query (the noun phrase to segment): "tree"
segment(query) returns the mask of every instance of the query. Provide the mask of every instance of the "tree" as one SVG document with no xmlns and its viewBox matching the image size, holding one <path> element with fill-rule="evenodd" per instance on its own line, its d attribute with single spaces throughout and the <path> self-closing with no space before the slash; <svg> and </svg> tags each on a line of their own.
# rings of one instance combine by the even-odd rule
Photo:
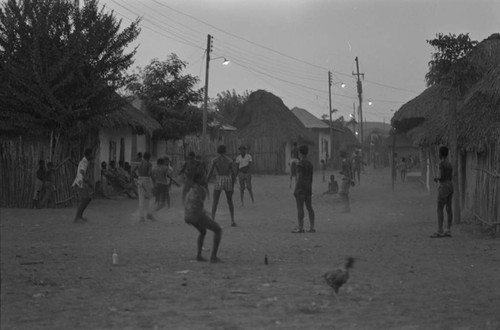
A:
<svg viewBox="0 0 500 330">
<path fill-rule="evenodd" d="M 219 114 L 230 124 L 232 124 L 237 116 L 243 105 L 248 99 L 251 92 L 246 91 L 241 95 L 237 94 L 233 88 L 232 92 L 228 90 L 217 94 L 217 99 L 215 100 L 215 104 Z"/>
<path fill-rule="evenodd" d="M 476 45 L 478 41 L 472 41 L 468 34 L 461 34 L 457 36 L 453 34 L 445 35 L 441 33 L 436 35 L 435 39 L 426 41 L 437 50 L 432 55 L 432 59 L 429 63 L 429 71 L 425 76 L 428 86 L 439 84 L 455 89 L 461 96 L 473 84 L 478 80 L 479 74 L 470 61 L 470 53 Z"/>
<path fill-rule="evenodd" d="M 128 84 L 127 89 L 145 101 L 148 109 L 154 118 L 160 122 L 164 129 L 159 134 L 163 137 L 169 139 L 180 139 L 189 133 L 200 132 L 202 128 L 202 112 L 194 105 L 202 101 L 203 89 L 195 89 L 196 84 L 199 82 L 199 78 L 182 72 L 186 68 L 187 63 L 179 59 L 177 55 L 172 53 L 163 61 L 156 59 L 151 60 L 151 63 L 137 73 L 133 75 L 133 81 Z"/>
<path fill-rule="evenodd" d="M 0 9 L 0 77 L 0 120 L 5 121 L 7 127 L 14 131 L 27 130 L 68 134 L 75 131 L 74 127 L 83 127 L 90 118 L 116 110 L 120 105 L 115 91 L 127 83 L 125 71 L 132 63 L 136 49 L 126 54 L 125 49 L 139 34 L 138 19 L 120 32 L 121 21 L 117 21 L 113 12 L 106 13 L 103 9 L 99 9 L 97 0 L 86 0 L 81 9 L 74 1 L 58 0 L 7 0 Z"/>
</svg>

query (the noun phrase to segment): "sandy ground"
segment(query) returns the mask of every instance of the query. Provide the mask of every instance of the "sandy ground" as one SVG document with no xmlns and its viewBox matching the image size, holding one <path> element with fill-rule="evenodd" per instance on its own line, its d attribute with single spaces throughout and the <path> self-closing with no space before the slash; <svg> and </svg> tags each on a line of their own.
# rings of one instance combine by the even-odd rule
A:
<svg viewBox="0 0 500 330">
<path fill-rule="evenodd" d="M 341 214 L 337 197 L 321 195 L 327 189 L 318 172 L 315 178 L 313 204 L 316 211 L 317 233 L 290 234 L 296 223 L 295 203 L 286 176 L 254 176 L 255 204 L 239 205 L 239 192 L 235 197 L 237 227 L 231 227 L 226 202 L 222 195 L 217 220 L 224 228 L 220 254 L 223 264 L 194 262 L 196 231 L 183 222 L 179 187 L 172 190 L 174 208 L 159 213 L 157 222 L 138 223 L 135 214 L 137 201 L 121 198 L 93 200 L 86 213 L 90 221 L 85 224 L 72 224 L 74 209 L 41 210 L 1 209 L 1 329 L 500 329 L 500 240 L 491 238 L 475 225 L 454 226 L 453 238 L 430 239 L 436 227 L 434 199 L 416 181 L 398 182 L 394 193 L 391 188 L 388 169 L 366 169 L 361 185 L 351 189 L 352 214 Z M 337 300 L 320 275 L 344 261 L 347 256 L 355 256 L 356 262 L 348 283 L 341 289 Z M 209 256 L 213 236 L 209 232 L 205 245 L 205 256 Z M 114 248 L 119 254 L 119 266 L 113 266 L 111 256 Z M 263 264 L 266 254 L 270 264 Z"/>
</svg>

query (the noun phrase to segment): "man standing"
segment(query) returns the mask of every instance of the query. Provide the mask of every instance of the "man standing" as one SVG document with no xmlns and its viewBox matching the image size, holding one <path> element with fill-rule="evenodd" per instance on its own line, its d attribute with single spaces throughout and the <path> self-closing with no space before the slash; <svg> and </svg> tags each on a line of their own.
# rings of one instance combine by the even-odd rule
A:
<svg viewBox="0 0 500 330">
<path fill-rule="evenodd" d="M 240 146 L 239 149 L 240 153 L 237 157 L 235 161 L 237 165 L 236 174 L 239 178 L 241 201 L 241 206 L 245 205 L 244 204 L 244 191 L 247 187 L 253 204 L 254 200 L 251 183 L 251 178 L 250 167 L 253 160 L 250 154 L 246 154 L 247 150 L 246 146 Z"/>
<path fill-rule="evenodd" d="M 137 173 L 138 177 L 137 182 L 138 188 L 139 210 L 140 222 L 144 222 L 146 218 L 152 221 L 156 220 L 153 216 L 150 209 L 151 207 L 151 201 L 153 198 L 153 190 L 152 169 L 152 165 L 150 161 L 150 152 L 145 152 L 142 159 L 141 163 L 135 167 L 132 173 Z"/>
<path fill-rule="evenodd" d="M 290 182 L 289 187 L 292 188 L 292 182 L 294 179 L 294 185 L 297 181 L 297 164 L 299 161 L 299 151 L 297 146 L 297 142 L 293 142 L 293 145 L 291 151 L 291 155 L 290 153 L 291 159 L 289 164 L 290 166 Z"/>
<path fill-rule="evenodd" d="M 345 213 L 350 213 L 351 209 L 350 208 L 349 192 L 350 188 L 354 183 L 353 179 L 353 175 L 351 161 L 347 157 L 347 152 L 344 150 L 340 151 L 340 155 L 342 159 L 341 167 L 342 171 L 340 172 L 343 176 L 339 194 L 344 204 L 344 208 L 342 212 Z"/>
<path fill-rule="evenodd" d="M 89 163 L 92 159 L 92 149 L 86 149 L 84 152 L 84 156 L 79 163 L 77 170 L 77 174 L 72 186 L 75 187 L 80 203 L 77 209 L 76 215 L 74 221 L 76 223 L 80 221 L 87 222 L 87 219 L 83 217 L 83 213 L 91 201 L 92 187 L 89 180 L 88 175 L 88 169 Z"/>
<path fill-rule="evenodd" d="M 357 176 L 357 180 L 359 186 L 360 184 L 360 177 L 361 169 L 363 164 L 362 158 L 360 154 L 359 150 L 356 150 L 354 155 L 352 163 L 353 173 L 353 180 L 355 180 Z"/>
<path fill-rule="evenodd" d="M 226 191 L 225 192 L 229 208 L 231 219 L 231 226 L 236 226 L 234 219 L 234 207 L 232 199 L 232 196 L 234 188 L 234 176 L 233 163 L 232 159 L 226 156 L 226 148 L 224 145 L 220 145 L 217 149 L 218 155 L 213 161 L 212 165 L 207 178 L 210 179 L 210 178 L 215 169 L 217 173 L 213 196 L 212 215 L 212 220 L 215 220 L 215 216 L 219 200 L 222 190 Z"/>
<path fill-rule="evenodd" d="M 438 231 L 429 237 L 433 238 L 451 237 L 451 229 L 453 218 L 452 208 L 453 188 L 452 180 L 453 170 L 451 163 L 448 160 L 448 155 L 449 151 L 447 147 L 443 146 L 439 148 L 439 156 L 440 160 L 439 165 L 439 177 L 434 178 L 434 182 L 439 182 L 437 207 L 438 223 Z M 447 216 L 447 224 L 446 231 L 443 232 L 444 220 L 444 214 L 443 209 L 446 208 Z"/>
<path fill-rule="evenodd" d="M 308 212 L 310 225 L 308 232 L 313 233 L 315 232 L 315 214 L 312 205 L 312 190 L 313 170 L 313 166 L 307 158 L 308 148 L 306 145 L 302 145 L 299 149 L 300 159 L 297 165 L 297 181 L 295 187 L 294 194 L 296 201 L 298 216 L 298 226 L 292 230 L 292 233 L 304 233 L 304 203 Z"/>
</svg>

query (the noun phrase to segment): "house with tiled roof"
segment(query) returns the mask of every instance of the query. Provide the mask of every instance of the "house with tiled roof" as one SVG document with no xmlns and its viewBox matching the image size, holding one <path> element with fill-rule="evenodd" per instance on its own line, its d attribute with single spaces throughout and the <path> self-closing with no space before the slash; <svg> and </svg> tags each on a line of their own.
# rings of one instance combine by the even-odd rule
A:
<svg viewBox="0 0 500 330">
<path fill-rule="evenodd" d="M 315 167 L 316 168 L 320 168 L 321 160 L 325 160 L 326 164 L 330 163 L 329 162 L 331 146 L 330 129 L 329 125 L 306 110 L 298 107 L 294 107 L 291 111 L 313 135 L 315 139 L 315 144 L 313 148 L 310 152 L 310 159 Z M 337 128 L 332 128 L 333 131 L 337 131 Z"/>
</svg>

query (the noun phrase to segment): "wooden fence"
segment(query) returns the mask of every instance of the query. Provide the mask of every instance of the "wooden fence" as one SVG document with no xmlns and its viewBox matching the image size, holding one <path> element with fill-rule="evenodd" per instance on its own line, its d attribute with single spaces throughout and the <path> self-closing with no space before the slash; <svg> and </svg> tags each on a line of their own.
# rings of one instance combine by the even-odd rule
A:
<svg viewBox="0 0 500 330">
<path fill-rule="evenodd" d="M 495 227 L 497 232 L 500 230 L 500 144 L 492 144 L 488 148 L 487 152 L 479 154 L 474 154 L 468 153 L 469 162 L 469 168 L 476 172 L 472 178 L 474 182 L 467 181 L 467 185 L 471 185 L 470 190 L 472 194 L 471 198 L 466 198 L 467 205 L 474 215 L 476 219 L 487 225 Z"/>
<path fill-rule="evenodd" d="M 75 202 L 73 190 L 71 186 L 75 176 L 80 157 L 81 145 L 73 145 L 69 143 L 59 144 L 55 149 L 51 149 L 49 141 L 25 141 L 21 137 L 17 140 L 6 140 L 0 141 L 0 207 L 7 207 L 26 208 L 33 207 L 33 198 L 39 159 L 53 162 L 56 168 L 55 175 L 56 188 L 55 197 L 55 203 L 57 207 L 70 205 Z M 227 155 L 234 159 L 239 153 L 238 149 L 242 144 L 249 148 L 248 152 L 253 158 L 253 172 L 261 174 L 284 174 L 286 170 L 286 142 L 269 138 L 257 138 L 249 140 L 240 139 L 234 136 L 226 136 L 217 141 L 209 141 L 204 161 L 208 164 L 217 154 L 217 147 L 222 144 L 226 145 Z M 166 153 L 171 159 L 175 169 L 180 169 L 185 160 L 185 154 L 191 150 L 198 154 L 202 154 L 202 144 L 200 139 L 195 137 L 189 137 L 181 144 L 168 141 L 166 148 Z M 89 168 L 89 173 L 92 177 L 94 173 L 93 168 Z M 95 166 L 91 162 L 91 167 Z"/>
<path fill-rule="evenodd" d="M 56 206 L 64 206 L 72 203 L 74 198 L 71 186 L 75 176 L 79 159 L 76 152 L 69 144 L 60 144 L 56 149 L 50 150 L 50 143 L 39 141 L 24 141 L 20 138 L 17 140 L 8 140 L 0 141 L 0 207 L 9 207 L 26 208 L 33 207 L 33 200 L 38 163 L 40 159 L 53 162 L 55 166 L 55 181 L 56 185 L 55 200 Z"/>
<path fill-rule="evenodd" d="M 223 143 L 226 147 L 226 155 L 234 159 L 239 155 L 239 146 L 244 145 L 248 147 L 248 153 L 253 157 L 253 172 L 261 174 L 284 174 L 286 170 L 286 142 L 271 138 L 266 138 L 262 137 L 249 140 L 229 135 L 224 137 L 217 141 L 209 140 L 204 160 L 209 164 L 212 159 L 217 156 L 217 147 Z M 180 169 L 185 160 L 184 155 L 193 150 L 196 154 L 203 154 L 201 139 L 194 137 L 189 137 L 185 139 L 183 144 L 170 141 L 167 142 L 166 153 L 172 161 L 172 166 L 176 169 Z"/>
</svg>

